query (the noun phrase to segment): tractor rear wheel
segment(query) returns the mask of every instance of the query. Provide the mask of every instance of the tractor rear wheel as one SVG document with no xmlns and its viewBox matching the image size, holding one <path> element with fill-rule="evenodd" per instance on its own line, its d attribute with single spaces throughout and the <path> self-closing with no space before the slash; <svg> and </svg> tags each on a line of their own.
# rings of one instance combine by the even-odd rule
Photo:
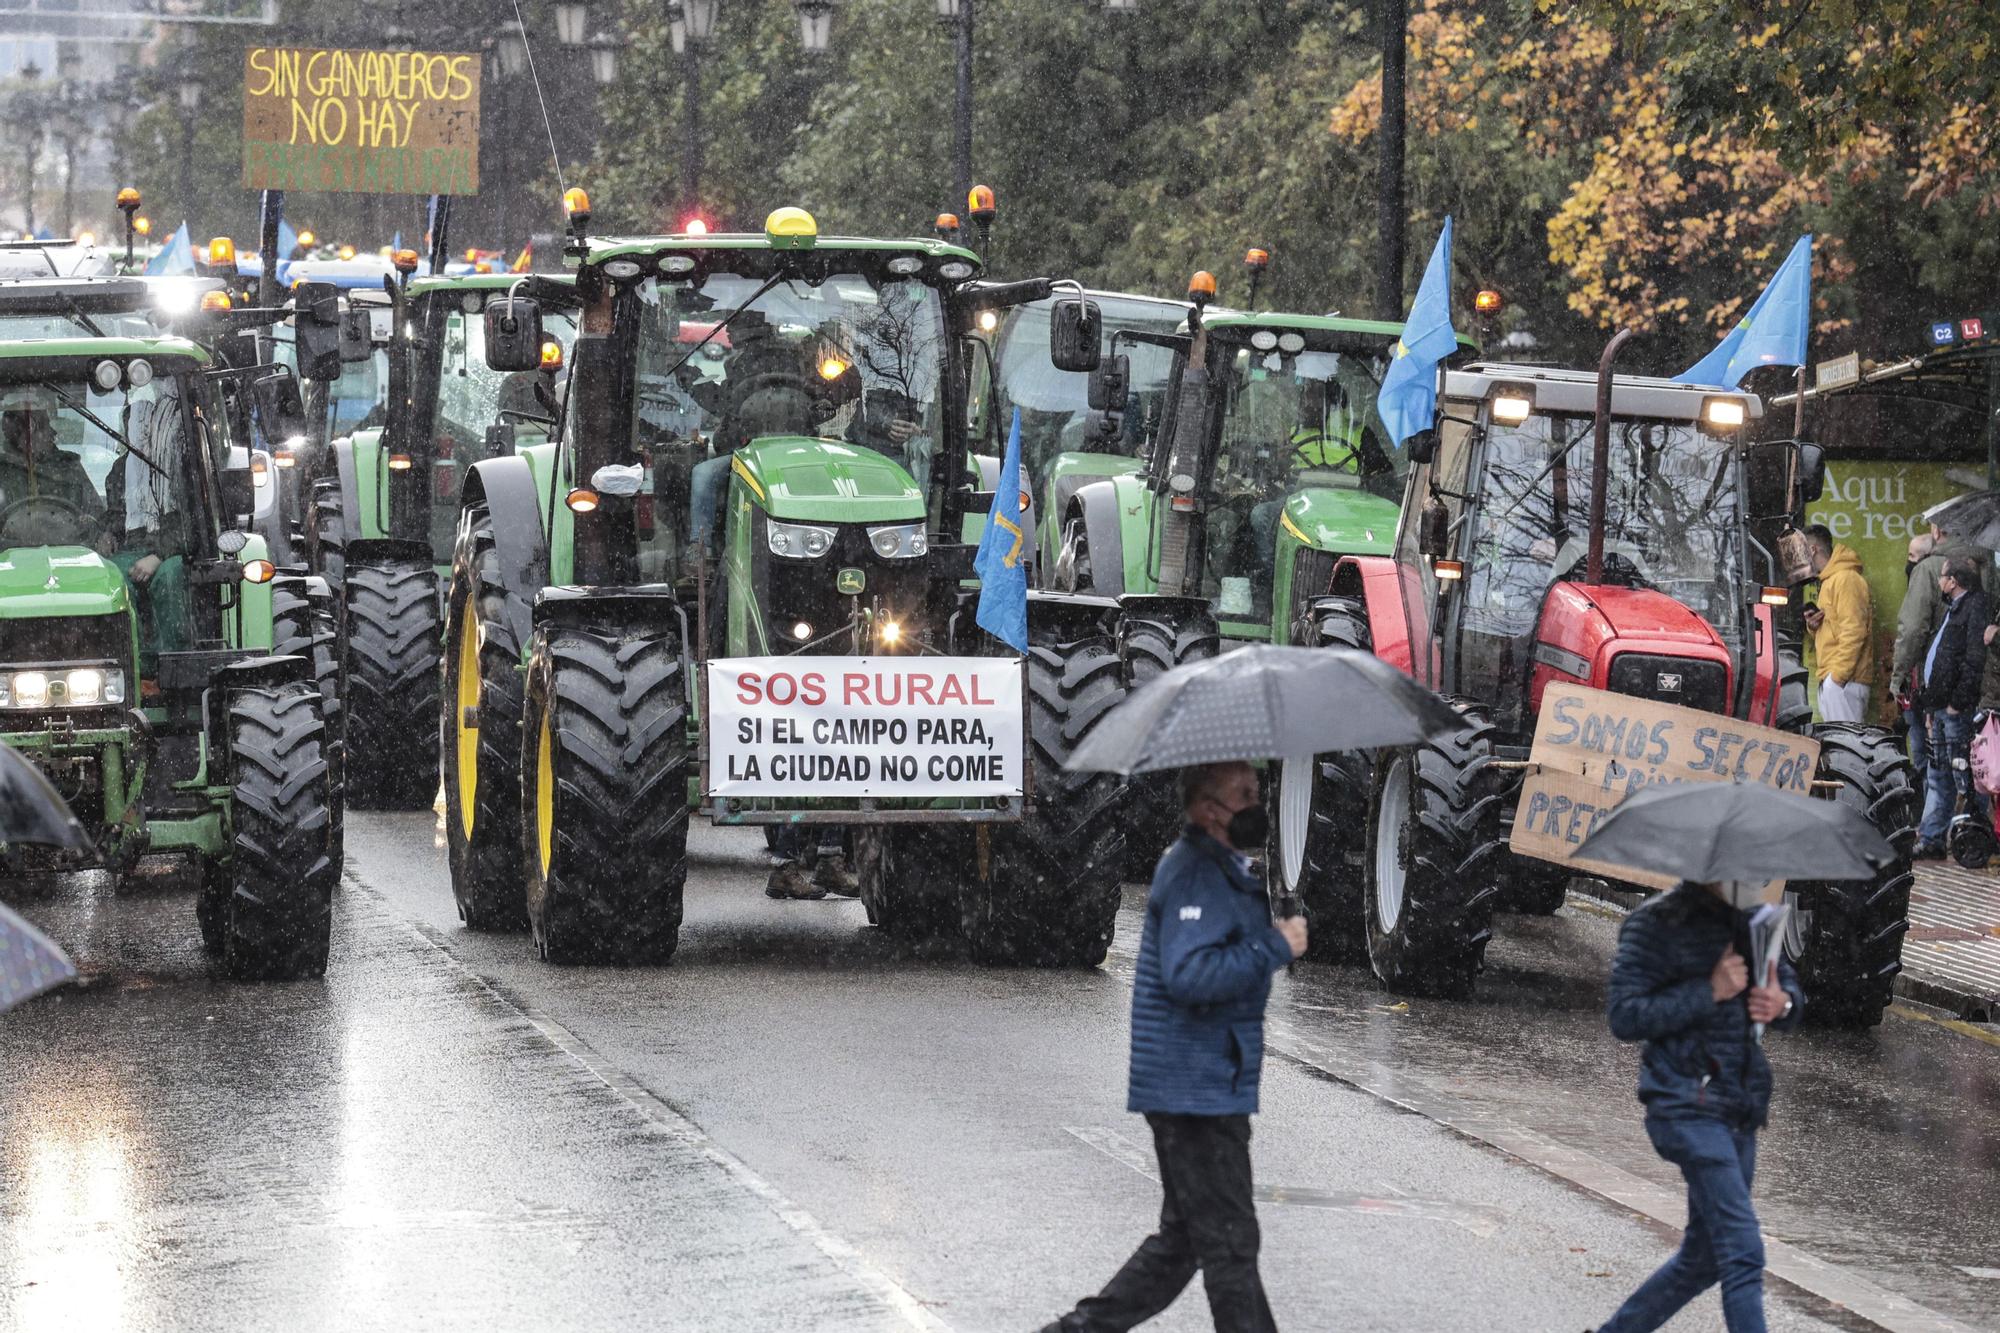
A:
<svg viewBox="0 0 2000 1333">
<path fill-rule="evenodd" d="M 1411 748 L 1385 751 L 1378 765 L 1372 809 L 1366 920 L 1368 954 L 1377 978 L 1394 991 L 1457 998 L 1471 994 L 1490 937 L 1499 859 L 1505 844 L 1499 817 L 1502 795 L 1491 762 L 1492 725 L 1483 706 L 1463 699 L 1447 699 L 1460 716 L 1460 727 Z"/>
<path fill-rule="evenodd" d="M 325 579 L 338 600 L 344 580 L 346 543 L 340 484 L 336 475 L 316 480 L 312 485 L 307 520 L 309 562 L 313 571 Z"/>
<path fill-rule="evenodd" d="M 438 791 L 440 614 L 436 572 L 426 558 L 392 557 L 349 560 L 345 572 L 347 712 L 352 788 L 360 803 L 380 808 L 411 810 L 429 808 Z"/>
<path fill-rule="evenodd" d="M 689 808 L 688 716 L 677 633 L 652 627 L 590 629 L 553 625 L 537 629 L 532 645 L 521 735 L 527 918 L 537 949 L 551 963 L 664 964 L 674 955 L 683 912 Z"/>
<path fill-rule="evenodd" d="M 306 681 L 231 691 L 228 697 L 229 759 L 232 841 L 228 875 L 210 875 L 209 900 L 197 911 L 205 933 L 218 935 L 222 972 L 236 980 L 287 980 L 324 974 L 329 953 L 332 891 L 339 869 L 327 853 L 327 822 L 331 818 L 329 780 L 324 750 L 326 732 L 316 688 Z"/>
<path fill-rule="evenodd" d="M 960 922 L 975 959 L 992 965 L 1095 966 L 1104 959 L 1115 927 L 1130 811 L 1126 784 L 1113 774 L 1070 772 L 1063 764 L 1128 690 L 1108 616 L 1088 620 L 1073 613 L 1038 618 L 1031 603 L 1025 683 L 1029 698 L 1028 747 L 1034 790 L 1033 808 L 1019 823 L 988 825 L 974 832 L 973 869 L 961 882 Z"/>
<path fill-rule="evenodd" d="M 1777 729 L 1802 735 L 1812 728 L 1813 712 L 1809 675 L 1804 665 L 1796 639 L 1780 633 L 1777 637 L 1777 665 L 1779 688 L 1774 725 Z"/>
<path fill-rule="evenodd" d="M 916 825 L 877 824 L 854 826 L 856 873 L 860 897 L 870 923 L 896 939 L 915 940 L 947 933 L 954 924 L 956 904 L 950 879 L 943 873 L 949 864 L 963 864 L 968 850 L 950 844 L 947 831 Z"/>
<path fill-rule="evenodd" d="M 1274 894 L 1296 897 L 1303 904 L 1308 923 L 1310 959 L 1331 962 L 1359 961 L 1366 954 L 1364 861 L 1367 847 L 1368 800 L 1374 756 L 1365 752 L 1342 752 L 1285 760 L 1267 770 L 1272 776 L 1267 803 L 1273 814 L 1265 861 Z M 1315 599 L 1307 609 L 1300 646 L 1372 651 L 1372 633 L 1360 598 L 1331 596 Z"/>
<path fill-rule="evenodd" d="M 309 661 L 320 696 L 322 718 L 325 724 L 324 750 L 329 772 L 330 816 L 328 823 L 328 853 L 337 869 L 344 855 L 344 812 L 346 793 L 346 733 L 336 612 L 324 581 L 289 573 L 272 580 L 273 655 L 297 655 Z"/>
<path fill-rule="evenodd" d="M 1217 656 L 1220 651 L 1220 633 L 1207 608 L 1163 603 L 1124 614 L 1118 627 L 1131 687 L 1135 689 L 1176 666 Z M 1129 879 L 1148 882 L 1160 857 L 1178 834 L 1181 824 L 1180 803 L 1170 774 L 1140 774 L 1128 779 L 1131 814 L 1124 871 Z"/>
<path fill-rule="evenodd" d="M 1900 969 L 1912 882 L 1911 861 L 1921 803 L 1905 753 L 1888 730 L 1865 725 L 1829 723 L 1811 729 L 1822 748 L 1815 779 L 1840 783 L 1831 798 L 1864 816 L 1894 849 L 1894 859 L 1872 879 L 1792 884 L 1795 912 L 1790 951 L 1808 1000 L 1805 1020 L 1818 1025 L 1854 1028 L 1876 1026 L 1893 998 L 1893 982 Z"/>
<path fill-rule="evenodd" d="M 442 758 L 447 849 L 454 896 L 461 917 L 470 929 L 485 931 L 523 930 L 527 925 L 521 846 L 520 733 L 524 686 L 519 668 L 520 648 L 506 610 L 506 594 L 491 521 L 484 505 L 465 510 L 458 531 L 444 643 L 446 656 L 443 687 Z"/>
</svg>

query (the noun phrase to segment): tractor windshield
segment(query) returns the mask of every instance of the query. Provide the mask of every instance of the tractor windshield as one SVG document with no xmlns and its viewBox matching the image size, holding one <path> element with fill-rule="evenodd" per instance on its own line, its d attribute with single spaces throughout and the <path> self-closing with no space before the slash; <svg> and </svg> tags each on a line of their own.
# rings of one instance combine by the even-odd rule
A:
<svg viewBox="0 0 2000 1333">
<path fill-rule="evenodd" d="M 1260 500 L 1278 500 L 1306 486 L 1364 490 L 1393 501 L 1400 497 L 1407 456 L 1388 448 L 1375 407 L 1377 387 L 1387 365 L 1387 348 L 1373 355 L 1309 350 L 1293 353 L 1239 346 L 1224 349 L 1218 387 L 1224 405 L 1217 476 L 1222 494 L 1249 494 Z"/>
<path fill-rule="evenodd" d="M 1705 436 L 1689 422 L 1623 418 L 1612 422 L 1606 496 L 1605 581 L 1657 589 L 1699 613 L 1733 649 L 1738 649 L 1738 604 L 1743 596 L 1742 535 L 1734 453 L 1730 442 Z M 1468 549 L 1466 624 L 1521 639 L 1526 654 L 1547 588 L 1558 580 L 1584 578 L 1589 539 L 1592 422 L 1588 416 L 1537 414 L 1518 426 L 1493 425 L 1487 430 L 1481 489 Z"/>
<path fill-rule="evenodd" d="M 832 273 L 819 283 L 793 278 L 758 295 L 761 279 L 717 273 L 695 283 L 646 281 L 639 290 L 641 313 L 636 365 L 634 441 L 657 458 L 693 444 L 697 453 L 726 456 L 759 437 L 797 435 L 836 439 L 874 450 L 904 465 L 925 490 L 944 424 L 942 387 L 947 333 L 942 300 L 935 289 L 918 280 L 873 280 L 859 273 Z"/>
<path fill-rule="evenodd" d="M 999 380 L 995 397 L 998 420 L 1004 433 L 1016 406 L 1022 414 L 1022 461 L 1032 477 L 1043 478 L 1050 462 L 1058 453 L 1082 451 L 1136 456 L 1146 436 L 1146 424 L 1158 418 L 1174 359 L 1171 349 L 1121 339 L 1116 350 L 1129 357 L 1130 380 L 1121 431 L 1114 440 L 1087 439 L 1089 375 L 1058 370 L 1051 365 L 1049 334 L 1050 302 L 1036 302 L 1009 319 L 996 352 Z M 1102 314 L 1103 354 L 1110 355 L 1112 335 L 1120 331 L 1172 333 L 1185 321 L 1186 309 L 1178 304 L 1092 296 Z"/>
<path fill-rule="evenodd" d="M 553 388 L 557 374 L 538 370 L 503 372 L 487 367 L 483 318 L 455 308 L 446 316 L 434 430 L 440 462 L 455 459 L 469 463 L 482 456 L 488 428 L 504 422 L 500 413 L 517 411 L 537 416 L 550 415 L 534 393 L 538 383 Z M 545 306 L 541 314 L 544 343 L 556 342 L 565 356 L 573 350 L 576 328 L 574 312 Z"/>
</svg>

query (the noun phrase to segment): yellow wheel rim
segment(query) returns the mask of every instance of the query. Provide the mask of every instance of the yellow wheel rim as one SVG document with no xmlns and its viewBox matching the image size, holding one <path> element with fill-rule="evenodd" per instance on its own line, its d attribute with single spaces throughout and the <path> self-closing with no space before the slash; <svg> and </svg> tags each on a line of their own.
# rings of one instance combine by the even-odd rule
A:
<svg viewBox="0 0 2000 1333">
<path fill-rule="evenodd" d="M 537 848 L 541 873 L 546 878 L 552 861 L 555 794 L 552 758 L 553 742 L 552 711 L 543 714 L 539 731 L 536 782 L 536 810 Z"/>
<path fill-rule="evenodd" d="M 476 816 L 479 732 L 476 724 L 467 724 L 468 712 L 475 716 L 481 697 L 478 621 L 469 605 L 464 612 L 457 663 L 455 736 L 456 742 L 456 782 L 462 829 L 469 838 L 473 830 Z"/>
</svg>

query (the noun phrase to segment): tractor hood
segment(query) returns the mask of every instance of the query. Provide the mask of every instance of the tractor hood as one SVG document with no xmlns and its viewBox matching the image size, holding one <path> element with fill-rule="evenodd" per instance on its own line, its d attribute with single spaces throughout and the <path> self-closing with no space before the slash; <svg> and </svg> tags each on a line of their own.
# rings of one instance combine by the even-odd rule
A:
<svg viewBox="0 0 2000 1333">
<path fill-rule="evenodd" d="M 776 436 L 757 439 L 733 454 L 733 469 L 770 516 L 779 520 L 828 523 L 918 521 L 925 517 L 924 499 L 912 475 L 894 460 L 867 448 L 838 441 L 794 436 Z"/>
<path fill-rule="evenodd" d="M 110 614 L 125 611 L 128 606 L 126 581 L 116 565 L 85 547 L 23 547 L 0 550 L 0 619 L 45 618 Z"/>
<path fill-rule="evenodd" d="M 1341 554 L 1388 554 L 1392 548 L 1400 512 L 1399 504 L 1363 491 L 1314 486 L 1294 494 L 1286 501 L 1280 520 L 1292 535 L 1309 547 Z"/>
<path fill-rule="evenodd" d="M 1597 622 L 1589 627 L 1598 635 L 1624 643 L 1643 642 L 1653 651 L 1672 651 L 1676 644 L 1689 655 L 1702 656 L 1726 651 L 1724 642 L 1704 619 L 1675 598 L 1654 590 L 1611 585 L 1595 586 L 1567 582 L 1556 584 L 1549 596 L 1551 616 L 1582 623 Z"/>
</svg>

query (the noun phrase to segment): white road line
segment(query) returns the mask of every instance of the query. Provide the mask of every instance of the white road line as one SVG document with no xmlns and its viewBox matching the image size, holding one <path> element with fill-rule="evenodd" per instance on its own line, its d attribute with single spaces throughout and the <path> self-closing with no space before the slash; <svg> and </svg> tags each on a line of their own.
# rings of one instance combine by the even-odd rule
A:
<svg viewBox="0 0 2000 1333">
<path fill-rule="evenodd" d="M 862 1256 L 853 1246 L 833 1233 L 661 1097 L 599 1055 L 586 1041 L 553 1017 L 509 994 L 505 989 L 461 960 L 432 929 L 395 911 L 388 899 L 350 874 L 343 876 L 343 885 L 370 897 L 444 960 L 444 964 L 502 1006 L 531 1024 L 549 1043 L 671 1137 L 700 1154 L 771 1209 L 787 1227 L 816 1248 L 853 1281 L 890 1308 L 908 1328 L 926 1333 L 953 1333 L 951 1326 L 932 1312 L 920 1299 Z"/>
</svg>

